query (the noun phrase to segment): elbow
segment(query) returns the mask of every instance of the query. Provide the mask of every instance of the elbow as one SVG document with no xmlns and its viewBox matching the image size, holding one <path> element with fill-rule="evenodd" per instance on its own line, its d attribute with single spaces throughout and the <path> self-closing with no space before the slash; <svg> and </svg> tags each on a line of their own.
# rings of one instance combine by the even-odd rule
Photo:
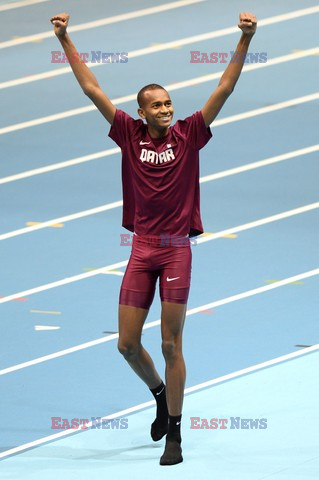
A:
<svg viewBox="0 0 319 480">
<path fill-rule="evenodd" d="M 229 84 L 223 85 L 222 83 L 221 88 L 223 91 L 223 95 L 224 95 L 226 99 L 231 95 L 234 90 L 234 86 L 232 85 L 227 85 Z"/>
<path fill-rule="evenodd" d="M 82 90 L 87 97 L 92 98 L 96 93 L 99 87 L 98 83 L 97 85 L 92 83 L 87 83 L 83 85 L 82 86 Z"/>
<path fill-rule="evenodd" d="M 93 90 L 92 86 L 82 86 L 82 90 L 84 94 L 90 98 L 91 98 Z"/>
</svg>

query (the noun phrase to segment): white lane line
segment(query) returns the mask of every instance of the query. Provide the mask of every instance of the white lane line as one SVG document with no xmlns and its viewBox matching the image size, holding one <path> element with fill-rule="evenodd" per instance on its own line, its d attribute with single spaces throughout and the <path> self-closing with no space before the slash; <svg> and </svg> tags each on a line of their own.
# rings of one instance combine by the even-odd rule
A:
<svg viewBox="0 0 319 480">
<path fill-rule="evenodd" d="M 84 114 L 98 109 L 93 105 L 89 105 L 84 107 L 80 107 L 62 112 L 7 126 L 0 129 L 0 136 L 11 132 L 44 124 L 74 116 Z M 315 47 L 310 49 L 295 53 L 284 55 L 270 60 L 266 63 L 251 64 L 244 67 L 242 71 L 244 73 L 263 68 L 266 68 L 283 63 L 300 59 L 314 54 L 314 52 L 319 52 L 319 47 Z M 169 92 L 212 81 L 212 80 L 220 78 L 223 73 L 223 71 L 218 72 L 171 84 L 164 86 Z M 136 99 L 137 92 L 125 96 L 116 98 L 111 100 L 114 105 L 118 105 L 132 101 Z M 264 107 L 266 112 L 270 107 Z M 218 121 L 215 121 L 214 124 L 215 126 Z M 303 99 L 307 97 L 299 97 Z"/>
<path fill-rule="evenodd" d="M 269 367 L 274 366 L 286 361 L 295 359 L 304 355 L 310 354 L 319 350 L 319 344 L 317 344 L 298 351 L 283 355 L 272 359 L 216 378 L 187 388 L 184 391 L 185 395 L 228 381 Z M 78 430 L 69 429 L 36 440 L 7 450 L 0 453 L 0 458 L 5 458 L 10 456 L 44 444 L 50 442 L 54 441 L 78 432 Z M 108 420 L 128 415 L 154 405 L 156 400 L 152 400 L 103 417 L 101 420 Z M 92 426 L 92 421 L 87 424 L 88 429 Z"/>
<path fill-rule="evenodd" d="M 286 62 L 293 61 L 313 55 L 319 53 L 319 47 L 313 47 L 313 48 L 295 53 L 288 54 L 271 59 L 264 63 L 248 64 L 243 67 L 242 73 L 250 72 L 251 71 L 270 67 L 281 64 Z M 191 79 L 179 82 L 169 85 L 164 86 L 169 92 L 183 88 L 194 86 L 214 80 L 219 79 L 224 72 L 223 70 L 213 74 L 209 74 Z M 123 97 L 123 102 L 119 98 L 120 103 L 126 102 L 127 97 Z M 130 96 L 133 100 L 137 98 L 134 94 Z"/>
<path fill-rule="evenodd" d="M 203 237 L 197 237 L 197 244 L 205 243 L 222 237 L 228 234 L 247 230 L 297 215 L 319 208 L 319 201 L 305 206 L 290 210 L 261 219 L 231 228 Z M 26 297 L 39 292 L 44 291 L 64 285 L 88 278 L 110 270 L 114 270 L 127 265 L 128 261 L 127 260 L 111 265 L 99 268 L 95 270 L 65 278 L 61 280 L 13 294 L 0 298 L 0 304 L 8 302 L 17 298 Z"/>
<path fill-rule="evenodd" d="M 278 357 L 237 371 L 217 378 L 185 389 L 186 394 L 194 392 L 204 388 L 218 384 L 238 377 L 250 373 L 284 362 L 291 360 L 310 353 L 319 350 L 319 343 L 310 347 Z"/>
<path fill-rule="evenodd" d="M 250 163 L 237 167 L 223 171 L 201 177 L 200 179 L 200 183 L 204 183 L 222 178 L 229 176 L 238 174 L 247 171 L 259 168 L 283 161 L 287 160 L 319 151 L 319 144 L 317 144 L 312 146 L 296 150 L 275 156 L 259 161 Z M 1 178 L 0 183 L 1 185 Z"/>
<path fill-rule="evenodd" d="M 26 290 L 25 291 L 30 295 L 58 287 L 64 285 L 85 279 L 86 279 L 105 272 L 126 266 L 129 260 L 124 261 L 118 262 L 114 264 L 96 269 L 85 273 L 79 274 L 69 277 L 34 288 Z M 12 300 L 16 298 L 16 294 L 0 298 L 0 303 L 4 303 Z"/>
<path fill-rule="evenodd" d="M 236 114 L 229 117 L 218 120 L 217 119 L 218 125 L 223 125 L 237 121 L 243 120 L 249 118 L 264 114 L 299 105 L 308 102 L 314 101 L 319 99 L 319 92 L 312 94 L 286 101 L 281 102 L 270 106 L 264 107 L 240 114 Z"/>
<path fill-rule="evenodd" d="M 223 299 L 203 305 L 199 307 L 192 309 L 188 310 L 188 315 L 199 313 L 200 311 L 218 307 L 229 303 L 263 293 L 270 290 L 269 286 L 277 288 L 287 285 L 292 282 L 300 281 L 300 280 L 308 278 L 319 275 L 319 267 L 310 271 L 300 274 L 272 283 L 272 284 L 260 287 Z"/>
<path fill-rule="evenodd" d="M 9 232 L 0 234 L 0 241 L 4 240 L 32 232 L 38 230 L 49 227 L 52 225 L 64 223 L 77 219 L 96 214 L 123 206 L 123 201 L 122 200 L 114 202 L 90 209 L 49 220 L 41 223 Z M 220 172 L 202 177 L 200 177 L 200 183 L 204 183 L 226 177 L 231 175 L 238 174 L 250 170 L 266 166 L 271 164 L 314 152 L 319 150 L 319 145 L 315 145 L 313 146 L 297 150 L 256 162 Z"/>
<path fill-rule="evenodd" d="M 1 5 L 0 6 L 0 12 L 18 8 L 31 6 L 40 3 L 46 2 L 49 0 L 23 0 L 15 2 Z"/>
<path fill-rule="evenodd" d="M 314 202 L 316 203 L 309 204 L 305 206 L 286 211 L 281 213 L 270 216 L 251 222 L 235 227 L 226 229 L 222 231 L 215 233 L 202 237 L 197 237 L 197 244 L 200 244 L 223 237 L 230 234 L 248 230 L 254 228 L 297 215 L 311 211 L 319 208 L 319 202 Z"/>
<path fill-rule="evenodd" d="M 238 26 L 225 28 L 215 31 L 188 37 L 164 43 L 154 46 L 146 47 L 129 52 L 129 57 L 130 59 L 170 49 L 200 42 L 236 33 L 238 33 Z M 28 83 L 43 80 L 70 73 L 72 72 L 71 68 L 69 66 L 65 67 L 61 67 L 55 70 L 51 70 L 37 74 L 30 75 L 26 77 L 19 78 L 0 83 L 0 89 L 9 88 Z M 319 6 L 295 11 L 288 14 L 280 15 L 267 18 L 259 21 L 258 28 L 274 24 L 280 22 L 319 12 Z M 105 65 L 102 63 L 93 63 L 89 62 L 87 65 L 91 68 L 99 67 Z"/>
<path fill-rule="evenodd" d="M 110 149 L 79 157 L 69 160 L 30 170 L 22 172 L 18 174 L 0 178 L 0 185 L 3 184 L 37 175 L 60 169 L 76 165 L 90 161 L 109 156 L 114 155 L 121 152 L 121 150 L 118 146 Z"/>
<path fill-rule="evenodd" d="M 116 208 L 123 206 L 123 201 L 121 200 L 106 204 L 101 206 L 86 210 L 73 214 L 68 215 L 58 218 L 62 221 L 54 222 L 51 220 L 34 225 L 29 227 L 25 227 L 21 229 L 13 231 L 0 235 L 0 241 L 5 240 L 10 238 L 28 233 L 48 227 L 56 223 L 65 223 L 69 221 L 100 213 Z"/>
<path fill-rule="evenodd" d="M 203 2 L 207 0 L 180 0 L 178 1 L 172 2 L 157 6 L 138 10 L 105 18 L 102 19 L 68 27 L 69 33 L 82 31 L 107 25 L 155 14 Z M 54 37 L 53 28 L 51 30 L 36 34 L 25 36 L 17 39 L 5 41 L 0 43 L 0 49 L 16 46 L 23 44 Z M 314 11 L 306 14 L 316 13 Z"/>
<path fill-rule="evenodd" d="M 272 290 L 284 286 L 288 285 L 293 282 L 319 275 L 319 268 L 295 275 L 268 285 L 253 289 L 222 299 L 191 309 L 187 310 L 186 316 L 191 316 L 209 308 L 215 308 L 224 305 Z M 120 336 L 117 333 L 106 336 L 56 352 L 0 370 L 0 375 L 4 375 L 25 368 L 69 354 L 104 343 L 117 339 Z M 154 320 L 156 321 L 146 323 L 143 328 L 143 330 L 155 327 L 160 325 L 161 320 Z"/>
<path fill-rule="evenodd" d="M 121 151 L 119 147 L 115 147 L 110 149 L 79 157 L 66 161 L 56 163 L 43 167 L 38 168 L 1 178 L 0 179 L 0 185 L 27 178 L 37 175 L 76 165 L 98 159 L 117 154 Z M 299 156 L 315 152 L 319 150 L 319 144 L 318 144 L 296 150 L 255 162 L 250 163 L 231 169 L 223 171 L 200 178 L 200 183 L 204 183 L 216 179 L 250 170 L 293 158 Z"/>
</svg>

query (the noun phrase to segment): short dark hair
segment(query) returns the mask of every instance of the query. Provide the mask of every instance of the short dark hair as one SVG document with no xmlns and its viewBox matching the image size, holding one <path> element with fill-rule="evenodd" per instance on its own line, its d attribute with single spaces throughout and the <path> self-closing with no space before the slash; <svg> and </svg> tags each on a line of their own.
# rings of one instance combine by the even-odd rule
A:
<svg viewBox="0 0 319 480">
<path fill-rule="evenodd" d="M 144 99 L 144 95 L 146 91 L 151 90 L 161 89 L 165 90 L 166 89 L 162 86 L 154 83 L 145 86 L 138 92 L 137 96 L 137 100 L 139 107 L 143 107 L 142 106 Z"/>
</svg>

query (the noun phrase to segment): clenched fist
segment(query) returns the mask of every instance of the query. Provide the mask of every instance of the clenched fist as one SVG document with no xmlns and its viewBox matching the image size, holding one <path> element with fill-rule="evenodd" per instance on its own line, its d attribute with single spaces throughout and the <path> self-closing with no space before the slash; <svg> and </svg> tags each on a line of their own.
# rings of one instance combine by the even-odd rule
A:
<svg viewBox="0 0 319 480">
<path fill-rule="evenodd" d="M 50 20 L 51 22 L 54 26 L 54 32 L 58 37 L 60 36 L 64 36 L 66 32 L 67 27 L 70 16 L 66 13 L 62 13 L 52 17 Z"/>
<path fill-rule="evenodd" d="M 257 21 L 256 17 L 252 13 L 246 12 L 242 12 L 239 17 L 240 23 L 239 21 L 238 27 L 242 30 L 244 34 L 251 36 L 253 36 L 256 31 L 257 25 Z"/>
</svg>

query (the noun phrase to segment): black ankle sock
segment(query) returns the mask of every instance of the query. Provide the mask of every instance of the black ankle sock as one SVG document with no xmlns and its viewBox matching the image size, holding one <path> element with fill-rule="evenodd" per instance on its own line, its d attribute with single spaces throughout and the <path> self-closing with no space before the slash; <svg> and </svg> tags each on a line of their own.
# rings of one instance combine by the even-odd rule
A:
<svg viewBox="0 0 319 480">
<path fill-rule="evenodd" d="M 156 417 L 155 421 L 151 424 L 151 436 L 154 441 L 158 441 L 167 433 L 168 429 L 168 412 L 166 398 L 166 389 L 163 381 L 159 386 L 153 389 L 150 389 L 156 401 L 157 407 L 156 413 Z"/>
<path fill-rule="evenodd" d="M 169 423 L 168 430 L 167 439 L 174 440 L 175 440 L 180 443 L 181 443 L 181 436 L 180 432 L 181 428 L 181 421 L 182 415 L 174 416 L 169 415 Z"/>
<path fill-rule="evenodd" d="M 161 423 L 162 419 L 166 424 L 168 420 L 168 412 L 166 398 L 166 390 L 165 386 L 163 382 L 161 382 L 161 384 L 157 387 L 153 389 L 150 389 L 156 401 L 157 407 L 156 413 L 156 417 Z"/>
</svg>

